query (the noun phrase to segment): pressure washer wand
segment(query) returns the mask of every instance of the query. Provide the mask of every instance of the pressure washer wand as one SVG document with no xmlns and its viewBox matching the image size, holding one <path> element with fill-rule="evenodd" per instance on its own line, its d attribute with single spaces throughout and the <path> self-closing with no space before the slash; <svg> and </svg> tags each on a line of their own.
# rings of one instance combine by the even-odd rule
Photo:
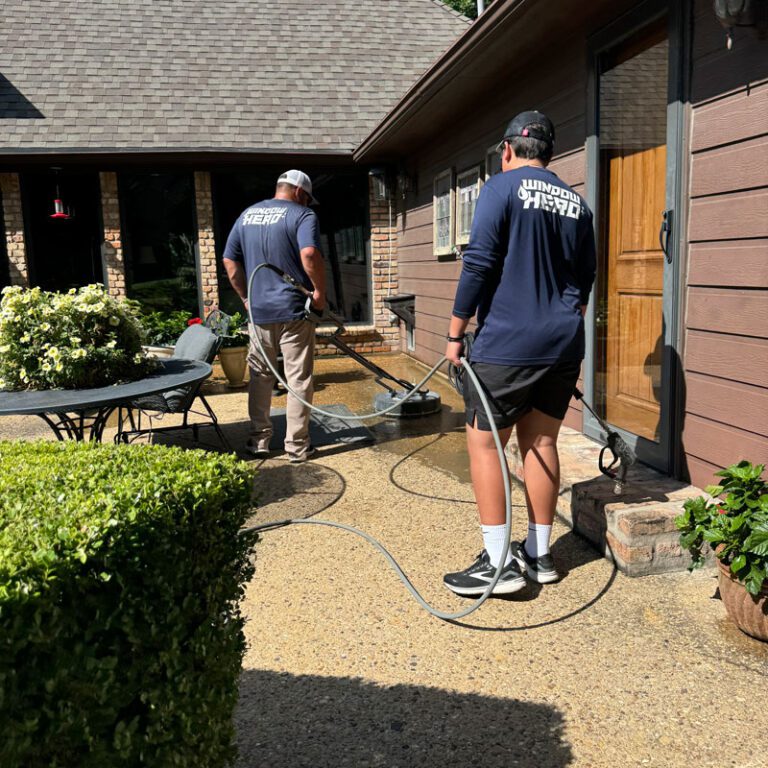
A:
<svg viewBox="0 0 768 768">
<path fill-rule="evenodd" d="M 305 296 L 305 316 L 309 319 L 317 322 L 328 317 L 338 328 L 327 339 L 340 350 L 375 374 L 377 383 L 389 391 L 394 392 L 392 388 L 385 384 L 382 378 L 393 382 L 405 390 L 410 390 L 415 387 L 412 383 L 396 377 L 363 356 L 339 338 L 338 335 L 345 330 L 342 320 L 327 308 L 321 315 L 312 306 L 313 293 L 293 277 L 278 267 L 268 263 L 264 265 L 279 276 L 282 280 Z"/>
<path fill-rule="evenodd" d="M 623 492 L 628 468 L 636 463 L 636 454 L 616 430 L 610 428 L 608 424 L 600 417 L 586 400 L 583 393 L 576 387 L 573 396 L 581 402 L 595 418 L 606 435 L 607 445 L 603 447 L 599 455 L 599 467 L 601 472 L 614 480 L 614 494 L 619 495 Z M 612 462 L 606 466 L 603 460 L 604 455 L 607 450 L 611 450 Z M 618 461 L 619 467 L 613 470 Z"/>
</svg>

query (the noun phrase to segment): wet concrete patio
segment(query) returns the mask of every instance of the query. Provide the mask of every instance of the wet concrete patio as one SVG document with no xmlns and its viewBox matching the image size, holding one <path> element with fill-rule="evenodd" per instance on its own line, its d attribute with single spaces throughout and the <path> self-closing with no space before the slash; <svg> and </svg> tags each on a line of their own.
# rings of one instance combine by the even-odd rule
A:
<svg viewBox="0 0 768 768">
<path fill-rule="evenodd" d="M 237 718 L 240 768 L 373 766 L 504 767 L 725 766 L 761 768 L 767 765 L 763 735 L 768 725 L 765 697 L 768 646 L 739 633 L 729 622 L 717 595 L 713 571 L 627 578 L 561 523 L 555 522 L 553 551 L 564 577 L 558 584 L 529 587 L 505 599 L 492 599 L 464 621 L 447 623 L 428 616 L 413 600 L 379 553 L 350 533 L 312 526 L 287 527 L 267 533 L 257 547 L 257 569 L 244 597 L 247 643 Z M 281 455 L 254 464 L 259 501 L 252 523 L 295 517 L 327 518 L 362 528 L 385 544 L 427 600 L 448 611 L 467 605 L 441 585 L 443 572 L 466 567 L 482 547 L 467 469 L 461 403 L 445 379 L 435 379 L 430 386 L 443 396 L 442 414 L 412 421 L 379 420 L 370 425 L 375 443 L 322 447 L 313 461 L 293 466 Z M 378 388 L 370 375 L 350 360 L 334 358 L 318 361 L 316 404 L 345 404 L 354 412 L 369 411 Z M 234 446 L 243 446 L 247 432 L 246 394 L 216 381 L 208 386 L 211 402 Z M 0 419 L 0 437 L 47 435 L 45 424 L 28 418 Z M 376 357 L 385 368 L 415 382 L 426 370 L 403 356 Z M 527 527 L 521 492 L 514 490 L 513 537 L 522 538 Z"/>
</svg>

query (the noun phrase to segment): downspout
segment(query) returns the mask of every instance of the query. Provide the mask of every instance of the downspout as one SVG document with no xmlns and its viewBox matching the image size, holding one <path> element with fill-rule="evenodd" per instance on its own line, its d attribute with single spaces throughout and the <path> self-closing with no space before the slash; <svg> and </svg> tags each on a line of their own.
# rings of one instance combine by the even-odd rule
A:
<svg viewBox="0 0 768 768">
<path fill-rule="evenodd" d="M 389 217 L 388 226 L 389 253 L 388 276 L 388 289 L 387 294 L 389 297 L 392 293 L 392 272 L 393 250 L 392 239 L 393 241 L 392 220 L 392 194 L 388 194 L 388 219 Z"/>
<path fill-rule="evenodd" d="M 484 12 L 485 8 L 485 4 L 484 0 L 477 0 L 477 15 L 479 16 Z"/>
</svg>

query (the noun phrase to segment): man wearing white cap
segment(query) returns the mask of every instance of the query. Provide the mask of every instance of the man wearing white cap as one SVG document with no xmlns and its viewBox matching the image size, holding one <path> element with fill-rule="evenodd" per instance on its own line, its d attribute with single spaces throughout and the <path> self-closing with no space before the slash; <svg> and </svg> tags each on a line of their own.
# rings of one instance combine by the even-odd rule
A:
<svg viewBox="0 0 768 768">
<path fill-rule="evenodd" d="M 288 170 L 278 178 L 274 198 L 262 201 L 246 209 L 238 218 L 229 236 L 223 256 L 225 268 L 234 290 L 247 303 L 247 278 L 259 264 L 268 263 L 288 274 L 312 293 L 314 307 L 322 311 L 326 298 L 324 262 L 319 247 L 319 229 L 317 215 L 308 207 L 317 202 L 313 196 L 311 179 L 300 170 Z M 272 364 L 276 367 L 278 354 L 282 354 L 286 382 L 308 402 L 312 402 L 315 325 L 304 318 L 304 301 L 302 295 L 269 269 L 262 269 L 252 283 L 250 302 L 252 323 L 249 327 L 251 338 L 248 360 L 250 369 L 249 408 L 251 427 L 247 450 L 256 457 L 268 457 L 272 426 L 269 416 L 271 399 L 275 378 L 258 350 L 253 338 L 258 337 Z M 285 450 L 292 463 L 304 462 L 315 452 L 309 441 L 309 409 L 289 394 L 287 404 Z"/>
</svg>

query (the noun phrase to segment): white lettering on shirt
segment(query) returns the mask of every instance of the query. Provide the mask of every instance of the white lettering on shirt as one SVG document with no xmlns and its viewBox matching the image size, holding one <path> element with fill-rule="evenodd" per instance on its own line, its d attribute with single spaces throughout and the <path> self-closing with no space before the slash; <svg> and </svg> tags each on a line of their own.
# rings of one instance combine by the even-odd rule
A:
<svg viewBox="0 0 768 768">
<path fill-rule="evenodd" d="M 243 226 L 255 225 L 262 226 L 275 224 L 285 218 L 287 211 L 287 207 L 271 207 L 267 208 L 252 208 L 247 210 L 243 216 L 242 221 Z"/>
<path fill-rule="evenodd" d="M 578 219 L 582 214 L 583 208 L 580 196 L 572 191 L 550 183 L 535 179 L 523 179 L 518 190 L 518 196 L 523 203 L 524 211 L 531 208 L 556 213 L 564 217 Z"/>
</svg>

